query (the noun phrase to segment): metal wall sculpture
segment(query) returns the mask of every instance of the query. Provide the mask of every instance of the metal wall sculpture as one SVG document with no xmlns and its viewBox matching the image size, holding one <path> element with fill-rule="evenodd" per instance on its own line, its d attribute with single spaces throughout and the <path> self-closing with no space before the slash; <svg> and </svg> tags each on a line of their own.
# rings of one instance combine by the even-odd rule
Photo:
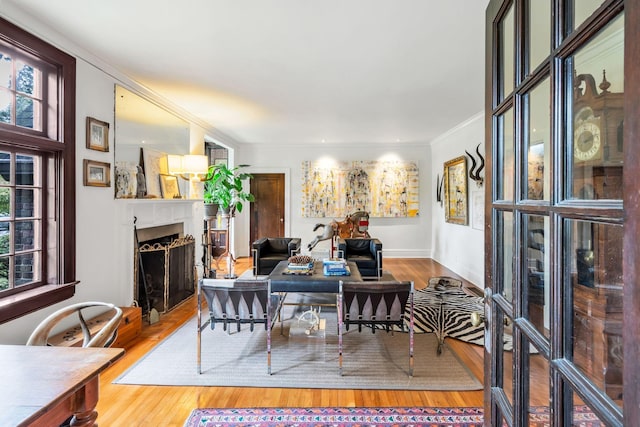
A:
<svg viewBox="0 0 640 427">
<path fill-rule="evenodd" d="M 418 167 L 414 162 L 367 161 L 334 162 L 330 164 L 320 161 L 304 161 L 302 167 L 302 217 L 329 217 L 342 218 L 356 211 L 366 211 L 373 217 L 414 217 L 419 215 Z"/>
</svg>

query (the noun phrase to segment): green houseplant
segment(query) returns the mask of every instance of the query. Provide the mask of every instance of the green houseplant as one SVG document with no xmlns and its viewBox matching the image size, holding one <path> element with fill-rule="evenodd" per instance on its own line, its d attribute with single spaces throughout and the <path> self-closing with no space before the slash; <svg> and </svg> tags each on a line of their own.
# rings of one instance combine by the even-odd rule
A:
<svg viewBox="0 0 640 427">
<path fill-rule="evenodd" d="M 243 189 L 243 182 L 254 177 L 250 174 L 239 170 L 249 166 L 244 164 L 231 168 L 225 164 L 209 165 L 207 176 L 204 185 L 204 203 L 207 205 L 217 205 L 223 212 L 228 213 L 232 218 L 236 212 L 242 212 L 243 206 L 243 202 L 252 202 L 255 200 L 254 195 Z"/>
</svg>

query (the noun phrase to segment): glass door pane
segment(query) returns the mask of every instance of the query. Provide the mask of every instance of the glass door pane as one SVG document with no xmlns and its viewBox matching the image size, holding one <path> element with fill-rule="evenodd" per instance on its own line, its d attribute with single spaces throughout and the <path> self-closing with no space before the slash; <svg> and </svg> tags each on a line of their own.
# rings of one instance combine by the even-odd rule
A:
<svg viewBox="0 0 640 427">
<path fill-rule="evenodd" d="M 537 68 L 549 55 L 551 46 L 550 42 L 551 38 L 551 0 L 535 0 L 528 2 L 529 12 L 528 16 L 529 40 L 529 70 L 531 71 Z"/>
<path fill-rule="evenodd" d="M 524 286 L 526 286 L 526 298 L 524 302 L 525 316 L 544 337 L 550 338 L 550 289 L 549 285 L 550 281 L 549 238 L 549 218 L 536 215 L 523 215 L 523 235 L 526 264 L 524 275 Z"/>
<path fill-rule="evenodd" d="M 572 305 L 570 309 L 573 314 L 572 337 L 572 343 L 568 357 L 582 373 L 621 406 L 623 381 L 622 320 L 623 301 L 622 250 L 623 227 L 618 225 L 570 219 L 565 221 L 565 240 L 566 250 L 563 257 L 567 260 L 565 275 L 566 289 L 572 290 Z"/>
<path fill-rule="evenodd" d="M 624 16 L 620 15 L 570 58 L 567 62 L 573 64 L 571 80 L 573 89 L 573 104 L 571 114 L 573 131 L 569 139 L 573 146 L 573 152 L 569 158 L 573 179 L 568 182 L 567 192 L 572 198 L 586 200 L 609 199 L 622 199 L 622 193 L 624 93 Z"/>
<path fill-rule="evenodd" d="M 523 199 L 550 201 L 550 156 L 551 128 L 550 79 L 546 78 L 523 98 L 528 103 L 529 123 L 526 138 L 528 148 L 523 153 L 527 167 L 525 167 L 527 187 Z"/>
<path fill-rule="evenodd" d="M 502 85 L 500 93 L 500 102 L 504 99 L 513 91 L 515 74 L 514 43 L 515 26 L 514 19 L 514 7 L 512 3 L 502 21 L 500 27 L 499 45 L 501 46 L 501 59 L 499 67 Z"/>
<path fill-rule="evenodd" d="M 500 135 L 497 149 L 498 155 L 496 161 L 498 165 L 498 193 L 496 198 L 499 200 L 514 200 L 514 179 L 515 175 L 514 168 L 514 116 L 513 109 L 510 109 L 498 118 L 498 122 Z"/>
</svg>

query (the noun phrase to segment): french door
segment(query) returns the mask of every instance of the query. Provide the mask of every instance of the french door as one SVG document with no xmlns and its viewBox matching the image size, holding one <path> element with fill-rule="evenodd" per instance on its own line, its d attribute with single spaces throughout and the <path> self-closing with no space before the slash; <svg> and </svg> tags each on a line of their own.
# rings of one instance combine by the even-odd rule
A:
<svg viewBox="0 0 640 427">
<path fill-rule="evenodd" d="M 485 346 L 485 425 L 527 426 L 538 410 L 549 410 L 553 427 L 576 425 L 578 418 L 592 414 L 604 425 L 630 425 L 640 418 L 640 363 L 638 359 L 640 296 L 637 271 L 640 260 L 640 183 L 640 2 L 617 0 L 491 0 L 487 9 L 486 68 L 486 136 L 488 155 L 486 198 L 486 324 L 488 336 Z M 504 335 L 512 335 L 513 351 L 503 350 Z"/>
</svg>

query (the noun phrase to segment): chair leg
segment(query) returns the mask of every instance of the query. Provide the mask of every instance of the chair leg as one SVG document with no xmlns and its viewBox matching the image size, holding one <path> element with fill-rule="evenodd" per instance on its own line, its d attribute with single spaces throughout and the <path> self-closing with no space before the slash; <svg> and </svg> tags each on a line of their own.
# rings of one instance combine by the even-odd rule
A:
<svg viewBox="0 0 640 427">
<path fill-rule="evenodd" d="M 338 341 L 339 363 L 339 375 L 342 376 L 343 372 L 342 366 L 343 348 L 343 330 L 342 307 L 342 296 L 339 292 L 336 297 L 337 299 L 336 303 L 337 309 L 338 331 Z"/>
<path fill-rule="evenodd" d="M 409 342 L 409 376 L 413 378 L 414 366 L 414 295 L 412 291 L 409 296 L 410 300 L 410 307 Z"/>
<path fill-rule="evenodd" d="M 269 327 L 267 329 L 267 371 L 268 375 L 271 375 L 271 329 L 270 320 L 267 322 L 269 323 Z"/>
</svg>

